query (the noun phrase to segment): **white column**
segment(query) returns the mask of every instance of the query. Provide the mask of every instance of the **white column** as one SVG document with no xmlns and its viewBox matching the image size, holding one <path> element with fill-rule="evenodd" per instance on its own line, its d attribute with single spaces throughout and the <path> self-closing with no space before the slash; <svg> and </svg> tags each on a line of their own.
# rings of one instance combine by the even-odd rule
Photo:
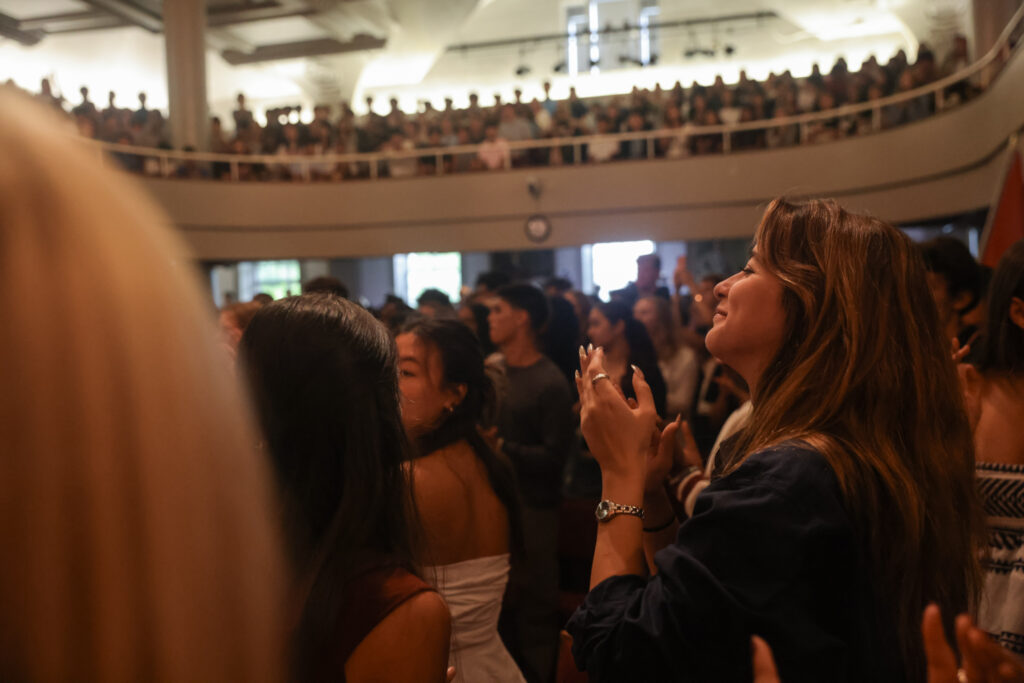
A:
<svg viewBox="0 0 1024 683">
<path fill-rule="evenodd" d="M 163 13 L 168 83 L 169 117 L 172 145 L 178 149 L 189 147 L 206 151 L 209 142 L 206 82 L 206 54 L 205 37 L 207 0 L 174 0 L 163 2 Z"/>
</svg>

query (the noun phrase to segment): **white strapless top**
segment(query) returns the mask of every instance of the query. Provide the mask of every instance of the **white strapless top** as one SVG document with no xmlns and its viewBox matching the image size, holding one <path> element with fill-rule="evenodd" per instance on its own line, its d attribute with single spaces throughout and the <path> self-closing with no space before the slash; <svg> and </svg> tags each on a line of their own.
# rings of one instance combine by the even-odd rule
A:
<svg viewBox="0 0 1024 683">
<path fill-rule="evenodd" d="M 482 557 L 451 564 L 424 568 L 425 579 L 435 587 L 447 602 L 452 618 L 452 636 L 449 665 L 456 668 L 455 681 L 462 683 L 496 682 L 501 683 L 524 683 L 524 678 L 498 635 L 497 626 L 510 567 L 508 554 Z"/>
</svg>

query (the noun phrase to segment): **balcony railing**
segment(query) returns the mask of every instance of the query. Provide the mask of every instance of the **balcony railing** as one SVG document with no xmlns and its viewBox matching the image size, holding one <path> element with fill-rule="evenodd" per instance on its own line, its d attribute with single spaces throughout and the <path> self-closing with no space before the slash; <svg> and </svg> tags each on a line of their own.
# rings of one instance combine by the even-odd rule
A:
<svg viewBox="0 0 1024 683">
<path fill-rule="evenodd" d="M 782 139 L 790 139 L 784 146 L 811 143 L 816 131 L 826 127 L 870 118 L 868 133 L 883 130 L 883 119 L 887 111 L 919 101 L 930 106 L 933 116 L 948 108 L 948 92 L 957 85 L 976 81 L 983 91 L 998 74 L 1000 69 L 1019 46 L 1024 29 L 1024 8 L 1022 4 L 989 52 L 969 66 L 944 78 L 908 91 L 866 102 L 847 105 L 824 111 L 742 123 L 714 125 L 686 125 L 680 128 L 506 142 L 509 152 L 503 159 L 503 168 L 510 169 L 518 165 L 517 159 L 532 157 L 536 165 L 549 165 L 556 150 L 561 164 L 576 165 L 584 163 L 587 148 L 596 142 L 616 144 L 643 141 L 641 157 L 655 158 L 658 142 L 689 144 L 690 138 L 710 140 L 716 152 L 727 154 L 747 148 L 737 144 L 737 135 L 775 132 Z M 383 178 L 391 163 L 421 164 L 421 160 L 432 159 L 432 175 L 450 174 L 445 162 L 459 157 L 476 159 L 481 148 L 479 144 L 398 151 L 392 150 L 369 153 L 298 155 L 264 154 L 245 155 L 164 150 L 88 140 L 103 157 L 135 158 L 137 167 L 146 175 L 168 178 L 177 176 L 179 170 L 214 165 L 227 170 L 231 180 L 247 180 L 248 171 L 258 166 L 291 168 L 298 178 L 308 181 L 325 169 L 349 166 L 371 180 Z"/>
</svg>

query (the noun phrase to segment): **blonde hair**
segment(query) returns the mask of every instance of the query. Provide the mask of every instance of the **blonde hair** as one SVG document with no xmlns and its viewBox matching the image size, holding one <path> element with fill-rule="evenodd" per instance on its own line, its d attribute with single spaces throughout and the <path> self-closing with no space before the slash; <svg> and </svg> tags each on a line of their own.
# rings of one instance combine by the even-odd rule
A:
<svg viewBox="0 0 1024 683">
<path fill-rule="evenodd" d="M 93 153 L 64 136 L 54 115 L 16 95 L 0 94 L 0 301 L 5 319 L 0 328 L 0 545 L 0 680 L 200 681 L 280 681 L 283 670 L 285 577 L 269 473 L 256 451 L 252 421 L 217 343 L 214 326 L 189 261 L 158 210 L 124 176 L 101 167 Z"/>
</svg>

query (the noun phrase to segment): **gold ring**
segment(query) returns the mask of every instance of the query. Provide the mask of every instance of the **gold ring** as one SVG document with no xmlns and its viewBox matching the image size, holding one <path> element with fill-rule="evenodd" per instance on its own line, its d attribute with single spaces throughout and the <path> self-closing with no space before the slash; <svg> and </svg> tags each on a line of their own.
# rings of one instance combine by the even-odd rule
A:
<svg viewBox="0 0 1024 683">
<path fill-rule="evenodd" d="M 610 381 L 612 379 L 605 373 L 597 373 L 591 380 L 592 386 L 596 386 L 597 382 L 602 379 L 606 379 Z"/>
</svg>

